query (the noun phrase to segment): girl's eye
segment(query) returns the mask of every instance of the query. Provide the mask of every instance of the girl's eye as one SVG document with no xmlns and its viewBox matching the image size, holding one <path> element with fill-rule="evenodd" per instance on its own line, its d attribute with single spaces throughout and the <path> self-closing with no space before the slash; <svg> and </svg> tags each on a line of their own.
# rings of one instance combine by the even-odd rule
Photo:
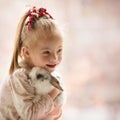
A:
<svg viewBox="0 0 120 120">
<path fill-rule="evenodd" d="M 49 51 L 45 51 L 44 53 L 43 51 L 43 55 L 49 55 L 51 53 Z"/>
<path fill-rule="evenodd" d="M 59 48 L 58 53 L 62 53 L 62 49 L 60 49 Z"/>
</svg>

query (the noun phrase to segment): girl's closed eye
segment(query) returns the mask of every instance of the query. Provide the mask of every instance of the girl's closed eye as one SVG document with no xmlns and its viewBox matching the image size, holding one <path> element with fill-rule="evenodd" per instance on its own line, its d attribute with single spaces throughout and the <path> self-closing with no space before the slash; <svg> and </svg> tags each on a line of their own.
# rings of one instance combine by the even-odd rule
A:
<svg viewBox="0 0 120 120">
<path fill-rule="evenodd" d="M 56 52 L 60 54 L 62 53 L 62 49 L 60 49 Z"/>
<path fill-rule="evenodd" d="M 50 51 L 45 51 L 42 53 L 44 56 L 48 56 L 50 53 Z"/>
</svg>

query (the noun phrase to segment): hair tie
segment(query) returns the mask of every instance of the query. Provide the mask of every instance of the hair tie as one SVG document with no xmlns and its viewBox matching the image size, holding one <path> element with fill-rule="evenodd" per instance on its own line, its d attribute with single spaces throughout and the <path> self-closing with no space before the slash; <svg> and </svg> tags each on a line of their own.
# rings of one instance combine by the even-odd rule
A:
<svg viewBox="0 0 120 120">
<path fill-rule="evenodd" d="M 41 8 L 37 9 L 34 5 L 34 7 L 28 11 L 28 14 L 29 18 L 27 23 L 28 27 L 28 31 L 29 30 L 32 28 L 33 28 L 35 21 L 41 17 L 48 15 L 49 17 L 49 18 L 53 19 L 53 17 L 49 14 L 45 8 Z"/>
</svg>

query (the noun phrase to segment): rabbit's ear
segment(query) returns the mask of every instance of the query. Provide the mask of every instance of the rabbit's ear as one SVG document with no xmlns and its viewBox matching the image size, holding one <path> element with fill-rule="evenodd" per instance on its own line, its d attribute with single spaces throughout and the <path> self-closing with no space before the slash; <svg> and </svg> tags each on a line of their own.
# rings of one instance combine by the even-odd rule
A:
<svg viewBox="0 0 120 120">
<path fill-rule="evenodd" d="M 31 79 L 28 79 L 29 84 L 32 86 L 33 86 L 33 85 L 31 81 Z"/>
<path fill-rule="evenodd" d="M 52 77 L 50 81 L 51 84 L 55 87 L 62 91 L 63 91 L 63 89 L 60 85 L 59 81 L 54 77 Z"/>
<path fill-rule="evenodd" d="M 27 75 L 27 79 L 31 79 L 30 75 Z"/>
<path fill-rule="evenodd" d="M 27 76 L 28 80 L 27 78 L 29 85 L 30 83 L 30 86 L 34 87 L 34 83 L 32 83 L 32 80 L 30 76 L 29 75 Z"/>
</svg>

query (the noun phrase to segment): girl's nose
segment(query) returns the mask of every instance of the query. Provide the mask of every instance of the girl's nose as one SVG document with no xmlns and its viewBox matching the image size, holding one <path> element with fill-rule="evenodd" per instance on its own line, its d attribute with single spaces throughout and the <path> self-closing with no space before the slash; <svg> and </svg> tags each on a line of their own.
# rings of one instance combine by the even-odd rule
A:
<svg viewBox="0 0 120 120">
<path fill-rule="evenodd" d="M 57 54 L 53 53 L 55 54 L 52 54 L 50 58 L 50 62 L 55 63 L 57 62 L 58 58 Z"/>
</svg>

